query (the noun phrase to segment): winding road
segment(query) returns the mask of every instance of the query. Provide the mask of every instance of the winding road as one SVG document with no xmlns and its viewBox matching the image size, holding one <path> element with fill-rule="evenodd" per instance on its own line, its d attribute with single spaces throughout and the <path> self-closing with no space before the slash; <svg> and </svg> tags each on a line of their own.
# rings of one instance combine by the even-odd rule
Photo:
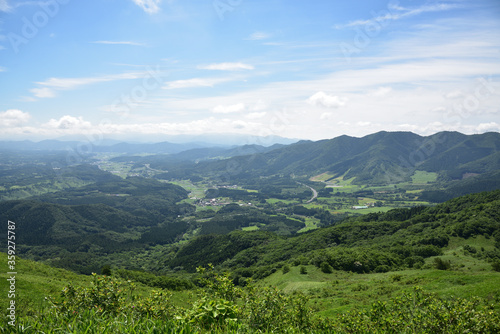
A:
<svg viewBox="0 0 500 334">
<path fill-rule="evenodd" d="M 305 203 L 310 203 L 315 199 L 318 197 L 318 192 L 313 188 L 307 185 L 297 181 L 297 183 L 307 187 L 310 188 L 313 193 L 313 197 Z"/>
</svg>

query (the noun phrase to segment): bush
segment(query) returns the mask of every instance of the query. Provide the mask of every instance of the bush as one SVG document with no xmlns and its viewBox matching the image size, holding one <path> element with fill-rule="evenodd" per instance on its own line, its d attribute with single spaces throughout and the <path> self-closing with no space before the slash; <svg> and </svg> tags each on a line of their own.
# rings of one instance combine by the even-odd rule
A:
<svg viewBox="0 0 500 334">
<path fill-rule="evenodd" d="M 112 274 L 110 265 L 104 265 L 101 269 L 101 274 L 107 276 L 111 276 Z"/>
<path fill-rule="evenodd" d="M 322 262 L 320 266 L 321 271 L 324 273 L 330 274 L 328 273 L 333 273 L 333 269 L 331 265 L 330 264 L 326 262 Z"/>
<path fill-rule="evenodd" d="M 449 270 L 451 266 L 451 262 L 449 260 L 447 261 L 441 259 L 441 258 L 438 257 L 434 259 L 434 265 L 436 269 L 443 270 Z"/>
<path fill-rule="evenodd" d="M 307 273 L 307 268 L 305 266 L 301 266 L 300 269 L 300 274 L 307 274 L 308 272 Z"/>
<path fill-rule="evenodd" d="M 343 315 L 327 328 L 331 331 L 337 333 L 498 333 L 500 329 L 500 318 L 498 314 L 481 306 L 479 298 L 443 300 L 431 294 L 423 292 L 421 288 L 416 287 L 413 292 L 387 302 L 377 301 L 369 311 L 354 311 Z"/>
<path fill-rule="evenodd" d="M 380 265 L 378 266 L 373 270 L 377 273 L 385 273 L 390 271 L 390 267 L 386 265 Z"/>
<path fill-rule="evenodd" d="M 493 262 L 492 265 L 492 269 L 497 272 L 500 272 L 500 261 L 498 260 L 497 260 Z"/>
<path fill-rule="evenodd" d="M 463 248 L 464 250 L 464 254 L 468 254 L 468 253 L 472 254 L 476 254 L 477 253 L 477 249 L 475 247 L 468 245 L 464 245 Z"/>
<path fill-rule="evenodd" d="M 282 267 L 282 271 L 284 275 L 285 274 L 289 272 L 290 271 L 290 267 L 289 265 L 285 265 Z"/>
</svg>

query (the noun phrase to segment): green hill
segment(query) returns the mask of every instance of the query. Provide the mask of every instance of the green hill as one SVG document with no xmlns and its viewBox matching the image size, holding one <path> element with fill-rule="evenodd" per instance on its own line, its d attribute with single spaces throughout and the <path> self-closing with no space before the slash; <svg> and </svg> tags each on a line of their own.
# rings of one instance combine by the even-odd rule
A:
<svg viewBox="0 0 500 334">
<path fill-rule="evenodd" d="M 391 271 L 422 266 L 428 257 L 442 256 L 451 239 L 456 238 L 466 241 L 476 236 L 483 236 L 489 240 L 489 247 L 477 252 L 477 256 L 486 261 L 500 261 L 500 190 L 461 197 L 433 207 L 417 207 L 410 209 L 397 209 L 384 213 L 372 213 L 356 218 L 350 218 L 338 224 L 293 237 L 286 237 L 260 232 L 249 232 L 235 231 L 225 235 L 215 235 L 196 238 L 181 247 L 173 257 L 163 261 L 164 265 L 171 267 L 182 265 L 187 269 L 192 270 L 200 265 L 205 265 L 210 262 L 237 273 L 241 277 L 263 278 L 287 263 L 315 264 L 318 268 L 325 262 L 334 269 L 362 273 Z M 206 248 L 206 256 L 200 256 Z M 245 240 L 252 240 L 253 245 Z"/>
<path fill-rule="evenodd" d="M 460 179 L 467 173 L 480 174 L 500 169 L 498 156 L 500 148 L 500 133 L 490 133 L 469 136 L 454 132 L 443 132 L 428 136 L 422 136 L 409 132 L 379 132 L 360 138 L 342 136 L 328 140 L 313 141 L 303 141 L 266 152 L 234 157 L 229 159 L 203 162 L 195 165 L 184 165 L 180 169 L 169 163 L 169 172 L 161 177 L 170 178 L 188 178 L 194 175 L 218 177 L 223 180 L 229 178 L 233 180 L 244 180 L 254 177 L 270 176 L 276 174 L 287 175 L 291 174 L 310 177 L 327 172 L 335 177 L 342 176 L 346 179 L 354 178 L 354 184 L 385 184 L 409 181 L 415 170 L 439 173 L 440 179 Z M 165 166 L 151 158 L 152 167 L 160 169 Z"/>
</svg>

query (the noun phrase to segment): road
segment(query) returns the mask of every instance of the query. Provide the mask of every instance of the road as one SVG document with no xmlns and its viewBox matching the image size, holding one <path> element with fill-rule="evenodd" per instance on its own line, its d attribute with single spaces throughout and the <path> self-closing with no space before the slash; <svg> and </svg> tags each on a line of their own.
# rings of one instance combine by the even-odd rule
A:
<svg viewBox="0 0 500 334">
<path fill-rule="evenodd" d="M 313 193 L 313 197 L 305 203 L 310 203 L 315 199 L 318 197 L 318 192 L 313 188 L 307 185 L 300 182 L 296 182 L 298 183 L 309 188 L 310 188 Z"/>
</svg>

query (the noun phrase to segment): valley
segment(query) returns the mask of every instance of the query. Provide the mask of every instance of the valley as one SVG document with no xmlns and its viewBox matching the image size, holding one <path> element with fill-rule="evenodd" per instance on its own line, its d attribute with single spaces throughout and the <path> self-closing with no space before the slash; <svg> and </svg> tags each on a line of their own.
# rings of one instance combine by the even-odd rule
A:
<svg viewBox="0 0 500 334">
<path fill-rule="evenodd" d="M 493 133 L 471 136 L 454 133 L 443 133 L 423 138 L 414 134 L 381 132 L 361 138 L 342 136 L 331 140 L 264 147 L 197 148 L 166 154 L 156 154 L 161 147 L 135 146 L 115 145 L 107 153 L 105 147 L 81 156 L 77 163 L 68 163 L 66 151 L 1 151 L 0 220 L 16 222 L 19 303 L 25 305 L 19 324 L 44 328 L 35 318 L 47 316 L 58 326 L 64 310 L 58 306 L 64 295 L 57 296 L 62 287 L 77 284 L 81 293 L 97 284 L 134 284 L 129 297 L 116 295 L 113 313 L 101 314 L 96 310 L 73 305 L 70 312 L 92 312 L 77 322 L 83 327 L 90 318 L 108 320 L 106 328 L 119 328 L 119 319 L 135 298 L 157 309 L 159 313 L 149 314 L 158 326 L 185 326 L 187 332 L 219 331 L 296 330 L 352 332 L 357 320 L 367 332 L 374 324 L 364 320 L 389 312 L 387 323 L 396 326 L 395 310 L 388 306 L 405 298 L 426 298 L 436 305 L 462 303 L 474 296 L 478 303 L 460 307 L 494 319 L 500 317 L 498 306 L 500 275 L 500 184 L 499 135 Z M 299 305 L 307 317 L 274 329 L 262 318 L 263 327 L 254 327 L 247 319 L 278 307 L 293 310 Z M 209 301 L 223 306 L 233 315 L 221 318 L 212 314 L 203 321 L 193 317 L 196 308 Z M 443 326 L 424 302 L 412 312 L 428 314 L 431 322 Z M 166 306 L 179 322 L 160 322 Z M 257 299 L 266 297 L 280 300 L 275 306 L 258 304 Z M 169 300 L 153 299 L 154 288 L 171 295 Z M 450 332 L 460 332 L 459 322 L 446 325 Z M 427 147 L 425 159 L 409 159 Z M 484 322 L 485 333 L 496 325 L 492 320 Z M 142 316 L 135 314 L 136 326 L 145 326 Z M 111 274 L 113 283 L 92 274 Z M 376 303 L 386 303 L 388 309 L 377 309 Z M 65 314 L 67 321 L 77 321 L 73 315 Z M 51 295 L 53 308 L 43 298 Z M 7 269 L 0 276 L 5 284 Z M 428 148 L 431 141 L 436 144 L 431 152 Z M 101 300 L 101 307 L 111 307 Z M 364 311 L 362 320 L 355 317 Z M 251 310 L 240 305 L 253 305 Z"/>
</svg>

